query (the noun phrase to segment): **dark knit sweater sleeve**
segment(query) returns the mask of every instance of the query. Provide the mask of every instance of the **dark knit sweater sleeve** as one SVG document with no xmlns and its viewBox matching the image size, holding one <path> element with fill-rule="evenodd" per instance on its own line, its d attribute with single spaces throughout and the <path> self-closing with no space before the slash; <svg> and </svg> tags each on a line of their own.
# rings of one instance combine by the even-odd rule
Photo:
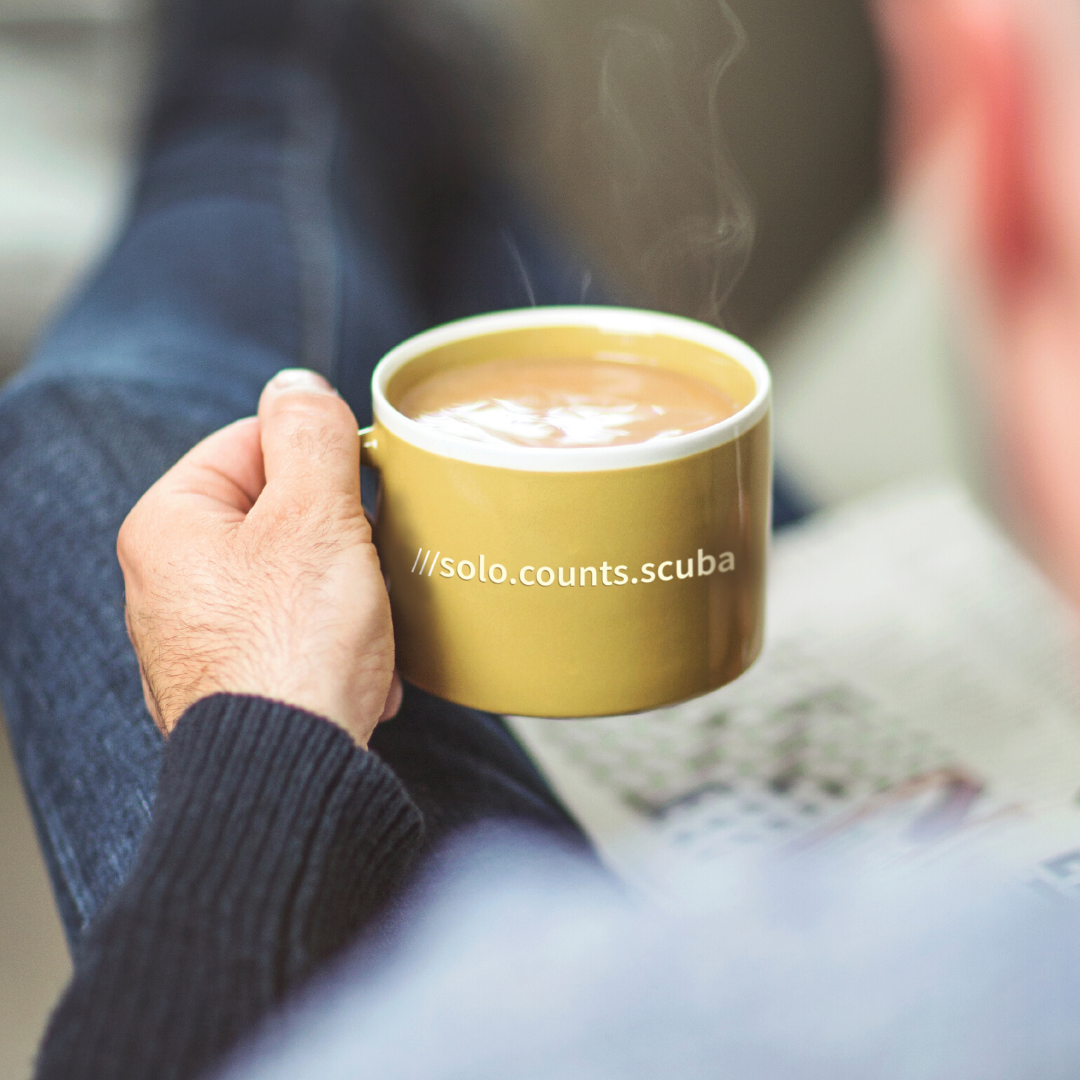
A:
<svg viewBox="0 0 1080 1080">
<path fill-rule="evenodd" d="M 395 775 L 375 755 L 359 750 L 342 730 L 317 716 L 259 698 L 217 695 L 192 706 L 178 724 L 165 751 L 152 823 L 128 881 L 91 928 L 77 956 L 73 980 L 50 1022 L 38 1062 L 38 1080 L 178 1080 L 196 1075 L 230 1046 L 318 963 L 346 943 L 387 898 L 407 870 L 420 842 L 421 818 Z"/>
</svg>

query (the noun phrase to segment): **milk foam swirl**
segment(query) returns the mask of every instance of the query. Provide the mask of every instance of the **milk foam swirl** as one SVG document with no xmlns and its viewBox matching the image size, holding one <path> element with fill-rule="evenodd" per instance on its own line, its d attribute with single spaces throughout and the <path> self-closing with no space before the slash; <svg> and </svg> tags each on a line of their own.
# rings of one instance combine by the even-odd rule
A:
<svg viewBox="0 0 1080 1080">
<path fill-rule="evenodd" d="M 738 408 L 721 390 L 695 377 L 644 363 L 586 359 L 578 360 L 501 360 L 458 369 L 431 377 L 407 393 L 398 407 L 407 417 L 450 436 L 476 442 L 562 449 L 613 446 L 670 439 L 717 424 L 734 414 Z"/>
</svg>

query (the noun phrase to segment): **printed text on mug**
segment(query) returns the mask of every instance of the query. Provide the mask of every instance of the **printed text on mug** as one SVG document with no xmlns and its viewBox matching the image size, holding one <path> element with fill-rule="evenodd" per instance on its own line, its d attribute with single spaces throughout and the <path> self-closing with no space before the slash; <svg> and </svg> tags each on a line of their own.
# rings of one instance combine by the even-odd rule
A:
<svg viewBox="0 0 1080 1080">
<path fill-rule="evenodd" d="M 548 587 L 586 587 L 634 585 L 681 580 L 729 573 L 735 570 L 735 556 L 731 551 L 713 555 L 699 548 L 696 557 L 645 563 L 632 576 L 626 564 L 612 565 L 605 561 L 598 566 L 582 566 L 560 567 L 525 565 L 510 575 L 505 565 L 499 562 L 489 563 L 483 554 L 476 559 L 462 559 L 420 547 L 413 562 L 411 573 L 427 577 L 437 577 L 497 585 L 503 584 Z"/>
</svg>

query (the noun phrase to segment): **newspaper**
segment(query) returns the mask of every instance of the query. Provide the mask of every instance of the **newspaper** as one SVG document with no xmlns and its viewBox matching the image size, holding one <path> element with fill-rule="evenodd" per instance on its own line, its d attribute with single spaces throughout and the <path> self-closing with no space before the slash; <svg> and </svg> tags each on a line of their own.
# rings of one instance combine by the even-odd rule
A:
<svg viewBox="0 0 1080 1080">
<path fill-rule="evenodd" d="M 1077 679 L 1080 639 L 1072 614 L 1037 572 L 956 486 L 902 488 L 809 522 L 775 541 L 770 573 L 769 627 L 763 656 L 749 673 L 729 687 L 683 705 L 635 716 L 566 721 L 508 718 L 514 730 L 611 867 L 629 882 L 661 898 L 697 868 L 823 845 L 863 857 L 886 851 L 890 860 L 950 857 L 974 846 L 1041 888 L 1080 897 L 1080 691 Z"/>
</svg>

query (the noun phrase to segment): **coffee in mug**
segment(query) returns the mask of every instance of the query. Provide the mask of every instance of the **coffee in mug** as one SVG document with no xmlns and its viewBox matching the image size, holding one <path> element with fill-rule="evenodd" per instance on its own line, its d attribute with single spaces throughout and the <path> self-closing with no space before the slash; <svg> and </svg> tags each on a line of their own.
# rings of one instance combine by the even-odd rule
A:
<svg viewBox="0 0 1080 1080">
<path fill-rule="evenodd" d="M 738 405 L 723 390 L 700 378 L 640 361 L 631 363 L 625 360 L 522 358 L 490 361 L 435 374 L 409 391 L 401 400 L 399 410 L 412 420 L 454 437 L 477 441 L 554 449 L 613 446 L 673 438 L 718 424 L 738 412 Z"/>
<path fill-rule="evenodd" d="M 362 433 L 363 462 L 380 470 L 381 486 L 374 536 L 390 592 L 399 670 L 405 679 L 443 698 L 487 711 L 545 717 L 599 716 L 653 709 L 707 693 L 737 678 L 757 658 L 763 639 L 765 574 L 771 498 L 770 379 L 764 363 L 750 347 L 718 329 L 677 317 L 624 309 L 573 307 L 498 313 L 439 327 L 402 344 L 384 358 L 373 376 L 374 427 Z"/>
</svg>

